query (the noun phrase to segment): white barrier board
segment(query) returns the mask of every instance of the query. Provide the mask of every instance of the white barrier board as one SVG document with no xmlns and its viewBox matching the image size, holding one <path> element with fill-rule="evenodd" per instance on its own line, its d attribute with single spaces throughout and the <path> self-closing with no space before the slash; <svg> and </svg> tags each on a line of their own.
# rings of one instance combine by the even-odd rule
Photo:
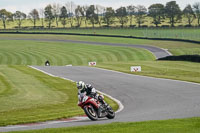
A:
<svg viewBox="0 0 200 133">
<path fill-rule="evenodd" d="M 96 62 L 89 62 L 88 65 L 91 66 L 96 66 Z"/>
<path fill-rule="evenodd" d="M 72 66 L 72 64 L 68 64 L 70 65 L 65 65 L 68 66 Z"/>
<path fill-rule="evenodd" d="M 131 72 L 141 72 L 141 66 L 131 66 Z"/>
</svg>

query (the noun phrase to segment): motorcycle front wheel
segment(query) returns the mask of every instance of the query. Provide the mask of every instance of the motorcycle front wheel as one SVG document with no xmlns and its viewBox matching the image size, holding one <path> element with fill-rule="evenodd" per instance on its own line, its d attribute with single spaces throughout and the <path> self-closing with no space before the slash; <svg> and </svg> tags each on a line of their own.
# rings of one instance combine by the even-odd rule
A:
<svg viewBox="0 0 200 133">
<path fill-rule="evenodd" d="M 93 107 L 94 106 L 88 105 L 87 104 L 84 108 L 84 110 L 85 114 L 92 120 L 95 121 L 99 118 L 98 117 L 97 113 Z"/>
<path fill-rule="evenodd" d="M 107 108 L 107 113 L 108 113 L 106 117 L 109 119 L 114 119 L 115 115 L 115 113 L 111 107 L 110 106 L 108 110 Z"/>
</svg>

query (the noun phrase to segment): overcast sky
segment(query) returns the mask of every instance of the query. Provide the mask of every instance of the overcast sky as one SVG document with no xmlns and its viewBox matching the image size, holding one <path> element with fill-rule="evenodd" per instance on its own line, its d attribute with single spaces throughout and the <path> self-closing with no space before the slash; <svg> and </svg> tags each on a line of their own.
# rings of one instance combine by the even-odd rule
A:
<svg viewBox="0 0 200 133">
<path fill-rule="evenodd" d="M 47 4 L 58 3 L 63 5 L 68 2 L 73 1 L 75 4 L 86 5 L 96 4 L 108 7 L 110 6 L 115 8 L 115 9 L 121 6 L 125 6 L 133 4 L 134 5 L 145 5 L 143 6 L 149 7 L 151 4 L 160 3 L 164 4 L 164 5 L 171 0 L 0 0 L 0 9 L 6 9 L 9 11 L 14 12 L 17 10 L 22 11 L 26 13 L 29 13 L 32 9 L 36 8 L 37 9 L 44 8 Z M 192 5 L 196 2 L 200 2 L 200 0 L 176 0 L 180 6 L 182 10 L 187 4 L 191 4 Z"/>
</svg>

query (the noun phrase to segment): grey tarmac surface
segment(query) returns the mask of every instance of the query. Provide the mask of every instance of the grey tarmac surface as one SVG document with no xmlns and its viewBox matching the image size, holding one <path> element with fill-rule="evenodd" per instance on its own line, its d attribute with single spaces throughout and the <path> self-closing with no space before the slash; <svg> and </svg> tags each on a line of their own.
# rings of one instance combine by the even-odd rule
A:
<svg viewBox="0 0 200 133">
<path fill-rule="evenodd" d="M 22 127 L 0 128 L 0 131 L 30 130 L 34 129 L 53 128 L 66 127 L 87 125 L 98 124 L 102 124 L 116 122 L 131 122 L 136 121 L 157 120 L 161 120 L 179 118 L 196 117 L 200 117 L 200 84 L 179 81 L 147 77 L 143 76 L 139 76 L 128 74 L 112 71 L 91 67 L 77 67 L 55 66 L 49 67 L 35 66 L 35 68 L 39 69 L 51 74 L 61 77 L 77 81 L 81 80 L 87 83 L 91 83 L 95 88 L 121 101 L 124 106 L 124 109 L 116 115 L 116 118 L 112 120 L 104 119 L 95 122 L 88 120 L 73 122 L 59 123 L 51 124 L 35 125 Z"/>
<path fill-rule="evenodd" d="M 153 46 L 143 45 L 129 44 L 113 43 L 108 43 L 96 42 L 84 41 L 68 40 L 63 40 L 47 39 L 18 39 L 12 38 L 14 39 L 8 39 L 11 40 L 23 40 L 38 41 L 44 41 L 59 42 L 75 43 L 87 44 L 94 45 L 101 45 L 114 46 L 127 47 L 138 48 L 142 48 L 147 50 L 151 52 L 156 58 L 157 59 L 172 55 L 170 52 L 165 49 L 163 49 Z M 1 38 L 1 40 L 3 40 L 6 38 Z"/>
</svg>

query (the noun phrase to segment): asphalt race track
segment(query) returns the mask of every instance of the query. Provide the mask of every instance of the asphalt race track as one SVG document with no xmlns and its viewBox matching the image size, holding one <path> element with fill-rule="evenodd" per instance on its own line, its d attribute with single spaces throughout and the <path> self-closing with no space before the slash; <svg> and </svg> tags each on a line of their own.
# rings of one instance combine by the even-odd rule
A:
<svg viewBox="0 0 200 133">
<path fill-rule="evenodd" d="M 28 130 L 35 129 L 52 128 L 87 125 L 96 124 L 101 124 L 115 122 L 145 121 L 148 120 L 160 120 L 177 118 L 196 117 L 200 117 L 200 84 L 198 84 L 180 81 L 139 76 L 106 70 L 93 67 L 85 67 L 55 66 L 49 67 L 37 66 L 33 67 L 50 74 L 64 78 L 70 79 L 76 81 L 82 80 L 87 83 L 91 83 L 95 88 L 119 100 L 124 105 L 124 109 L 120 112 L 116 114 L 116 118 L 112 120 L 104 119 L 94 122 L 88 119 L 82 121 L 70 122 L 66 122 L 46 124 L 42 124 L 27 126 L 0 127 L 0 131 L 5 131 Z"/>
</svg>

